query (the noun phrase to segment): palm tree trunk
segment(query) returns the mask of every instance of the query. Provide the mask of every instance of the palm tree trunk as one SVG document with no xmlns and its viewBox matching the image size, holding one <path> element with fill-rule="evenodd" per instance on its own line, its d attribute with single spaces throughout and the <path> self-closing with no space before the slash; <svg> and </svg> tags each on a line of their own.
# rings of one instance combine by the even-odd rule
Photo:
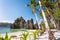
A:
<svg viewBox="0 0 60 40">
<path fill-rule="evenodd" d="M 40 26 L 37 14 L 36 15 L 35 9 L 32 9 L 33 12 L 36 18 L 37 23 L 40 30 Z"/>
<path fill-rule="evenodd" d="M 48 40 L 56 40 L 54 36 L 49 27 L 46 16 L 45 17 L 44 9 L 43 11 L 42 6 L 40 0 L 38 1 L 39 3 L 39 5 L 42 11 L 42 13 L 44 21 L 47 31 L 48 36 L 47 34 Z"/>
<path fill-rule="evenodd" d="M 39 5 L 41 9 L 44 21 L 45 25 L 48 30 L 50 29 L 48 24 L 47 19 L 43 10 L 42 7 L 40 0 L 39 1 Z"/>
<path fill-rule="evenodd" d="M 60 8 L 60 0 L 57 0 L 58 4 L 58 8 Z"/>
<path fill-rule="evenodd" d="M 49 8 L 46 8 L 49 15 L 50 15 L 51 19 L 51 21 L 50 19 L 51 23 L 55 26 L 53 27 L 56 28 L 56 26 L 54 18 L 50 13 L 48 9 Z"/>
<path fill-rule="evenodd" d="M 35 12 L 34 16 L 35 15 L 37 23 L 38 23 L 39 28 L 40 30 L 40 25 L 38 21 L 38 18 Z"/>
</svg>

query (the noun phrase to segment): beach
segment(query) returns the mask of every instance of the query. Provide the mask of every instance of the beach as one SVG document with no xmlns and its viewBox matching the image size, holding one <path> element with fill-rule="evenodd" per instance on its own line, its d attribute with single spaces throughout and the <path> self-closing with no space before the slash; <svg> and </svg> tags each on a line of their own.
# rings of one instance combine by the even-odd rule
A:
<svg viewBox="0 0 60 40">
<path fill-rule="evenodd" d="M 21 37 L 23 33 L 27 33 L 23 31 L 17 31 L 19 32 L 8 33 L 9 38 L 11 36 L 13 36 L 12 40 L 20 40 L 20 36 Z M 48 40 L 47 37 L 47 36 L 46 32 L 43 32 L 45 33 L 40 36 L 36 36 L 38 37 L 35 39 L 40 40 Z M 55 30 L 51 30 L 54 31 L 54 35 L 57 40 L 60 39 L 60 32 L 54 29 Z M 36 31 L 34 30 L 28 30 L 29 34 L 32 34 L 33 31 Z M 33 35 L 32 37 L 29 37 L 28 40 L 32 40 L 33 39 Z M 5 37 L 5 34 L 0 34 L 1 36 Z"/>
</svg>

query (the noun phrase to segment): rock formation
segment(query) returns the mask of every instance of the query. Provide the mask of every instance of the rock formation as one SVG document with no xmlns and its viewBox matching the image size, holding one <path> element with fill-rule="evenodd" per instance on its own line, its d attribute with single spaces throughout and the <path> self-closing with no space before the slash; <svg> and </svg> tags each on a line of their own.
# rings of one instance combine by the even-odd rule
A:
<svg viewBox="0 0 60 40">
<path fill-rule="evenodd" d="M 25 21 L 23 18 L 24 17 L 19 17 L 21 18 L 17 18 L 13 24 L 11 26 L 12 29 L 18 29 L 22 28 L 29 29 L 38 29 L 38 25 L 36 24 L 34 25 L 33 19 Z"/>
<path fill-rule="evenodd" d="M 34 29 L 38 29 L 39 28 L 37 22 L 34 26 Z"/>
<path fill-rule="evenodd" d="M 33 24 L 33 19 L 29 20 L 27 20 L 27 23 L 28 29 L 33 29 L 34 23 Z"/>
</svg>

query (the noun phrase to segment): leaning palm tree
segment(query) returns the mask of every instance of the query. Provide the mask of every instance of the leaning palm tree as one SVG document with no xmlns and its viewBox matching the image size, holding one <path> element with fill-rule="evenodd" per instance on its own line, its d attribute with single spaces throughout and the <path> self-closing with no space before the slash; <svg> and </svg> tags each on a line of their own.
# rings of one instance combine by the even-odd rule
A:
<svg viewBox="0 0 60 40">
<path fill-rule="evenodd" d="M 55 28 L 59 30 L 60 28 L 59 23 L 60 25 L 60 9 L 58 8 L 57 8 L 54 15 L 57 25 L 57 28 Z"/>
<path fill-rule="evenodd" d="M 41 1 L 43 6 L 45 6 L 49 16 L 51 22 L 54 26 L 56 29 L 56 22 L 55 22 L 53 14 L 54 14 L 54 11 L 58 5 L 58 0 L 56 0 L 52 2 L 52 0 L 43 0 Z"/>
<path fill-rule="evenodd" d="M 34 15 L 36 18 L 37 23 L 39 27 L 40 30 L 40 24 L 39 23 L 38 16 L 37 16 L 35 8 L 37 3 L 36 4 L 35 0 L 29 0 L 31 1 L 30 4 L 26 5 L 29 6 L 32 8 L 32 11 Z"/>
<path fill-rule="evenodd" d="M 57 0 L 58 4 L 58 8 L 60 8 L 60 0 Z"/>
<path fill-rule="evenodd" d="M 53 14 L 54 14 L 54 10 L 55 10 L 58 4 L 57 5 L 58 2 L 53 3 L 55 2 L 51 3 L 53 4 L 49 3 L 50 4 L 49 7 L 46 8 L 49 15 L 50 15 L 51 19 L 50 20 L 52 24 L 53 24 L 55 28 L 57 27 L 56 24 L 56 22 L 55 22 Z M 51 11 L 52 11 L 52 12 L 51 13 Z"/>
<path fill-rule="evenodd" d="M 44 21 L 47 31 L 48 36 L 48 40 L 56 40 L 49 27 L 46 16 L 41 4 L 41 1 L 40 0 L 38 1 L 39 3 L 40 9 L 41 7 L 42 14 Z"/>
</svg>

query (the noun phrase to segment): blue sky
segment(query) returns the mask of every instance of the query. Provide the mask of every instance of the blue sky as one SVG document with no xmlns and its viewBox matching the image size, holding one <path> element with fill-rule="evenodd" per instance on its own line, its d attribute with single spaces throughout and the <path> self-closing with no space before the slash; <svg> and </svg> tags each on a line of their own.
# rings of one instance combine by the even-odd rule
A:
<svg viewBox="0 0 60 40">
<path fill-rule="evenodd" d="M 0 0 L 0 22 L 9 22 L 13 23 L 15 19 L 22 16 L 25 20 L 27 20 L 33 18 L 34 22 L 36 22 L 35 16 L 32 14 L 31 8 L 27 7 L 24 6 L 30 2 L 29 0 Z M 41 18 L 40 21 L 41 23 Z"/>
</svg>

